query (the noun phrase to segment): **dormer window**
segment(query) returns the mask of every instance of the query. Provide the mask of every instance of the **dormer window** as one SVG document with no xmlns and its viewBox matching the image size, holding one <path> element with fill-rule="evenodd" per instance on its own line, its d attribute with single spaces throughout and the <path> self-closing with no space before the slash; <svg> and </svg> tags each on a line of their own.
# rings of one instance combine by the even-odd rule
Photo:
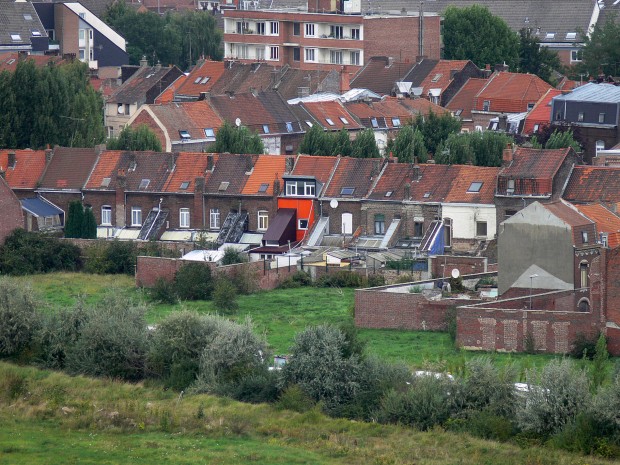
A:
<svg viewBox="0 0 620 465">
<path fill-rule="evenodd" d="M 507 182 L 507 189 L 506 191 L 508 195 L 510 195 L 514 194 L 515 188 L 515 180 L 513 179 L 509 179 Z"/>
<path fill-rule="evenodd" d="M 204 130 L 206 138 L 215 138 L 214 128 L 205 128 Z"/>
<path fill-rule="evenodd" d="M 582 242 L 585 244 L 589 243 L 588 242 L 588 235 L 587 231 L 582 231 L 581 234 L 582 238 Z"/>
<path fill-rule="evenodd" d="M 186 139 L 191 139 L 191 137 L 188 131 L 186 130 L 179 130 L 179 134 L 181 138 L 181 139 L 185 140 Z"/>
<path fill-rule="evenodd" d="M 467 191 L 469 193 L 476 193 L 480 192 L 483 182 L 475 181 L 471 183 Z"/>
</svg>

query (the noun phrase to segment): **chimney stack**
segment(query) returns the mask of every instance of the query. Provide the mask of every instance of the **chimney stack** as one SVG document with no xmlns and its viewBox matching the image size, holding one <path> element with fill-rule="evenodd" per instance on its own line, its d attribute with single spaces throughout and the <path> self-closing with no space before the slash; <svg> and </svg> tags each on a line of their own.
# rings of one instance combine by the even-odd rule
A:
<svg viewBox="0 0 620 465">
<path fill-rule="evenodd" d="M 346 67 L 344 65 L 341 69 L 340 76 L 340 93 L 344 93 L 350 90 L 350 74 L 346 71 Z"/>
<path fill-rule="evenodd" d="M 511 143 L 507 144 L 503 151 L 503 165 L 506 166 L 510 164 L 513 160 L 513 157 L 514 149 Z"/>
<path fill-rule="evenodd" d="M 45 150 L 45 158 L 46 164 L 50 162 L 52 160 L 53 156 L 53 150 L 49 148 L 48 148 L 46 149 Z"/>
<path fill-rule="evenodd" d="M 140 67 L 147 67 L 148 65 L 148 60 L 147 60 L 145 55 L 143 55 L 142 59 L 139 61 Z"/>
</svg>

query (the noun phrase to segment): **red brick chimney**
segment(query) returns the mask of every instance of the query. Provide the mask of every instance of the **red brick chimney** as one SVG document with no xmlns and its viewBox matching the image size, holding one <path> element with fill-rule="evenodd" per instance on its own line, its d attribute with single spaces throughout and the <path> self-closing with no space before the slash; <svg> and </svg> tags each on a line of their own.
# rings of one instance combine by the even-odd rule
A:
<svg viewBox="0 0 620 465">
<path fill-rule="evenodd" d="M 510 144 L 507 144 L 503 151 L 503 165 L 505 166 L 510 165 L 510 164 L 513 160 L 514 149 L 513 145 L 509 143 Z"/>
<path fill-rule="evenodd" d="M 345 66 L 344 65 L 341 69 L 340 76 L 340 92 L 343 93 L 347 92 L 347 91 L 351 90 L 350 85 L 350 75 L 347 70 Z"/>
</svg>

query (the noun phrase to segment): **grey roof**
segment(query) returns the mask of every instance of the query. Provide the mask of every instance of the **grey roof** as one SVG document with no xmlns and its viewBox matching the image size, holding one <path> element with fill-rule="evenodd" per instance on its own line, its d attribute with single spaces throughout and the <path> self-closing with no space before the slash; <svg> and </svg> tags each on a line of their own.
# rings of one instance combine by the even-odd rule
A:
<svg viewBox="0 0 620 465">
<path fill-rule="evenodd" d="M 554 97 L 553 101 L 595 102 L 599 103 L 603 102 L 608 103 L 620 103 L 620 87 L 611 84 L 603 83 L 588 83 L 579 87 L 578 87 L 570 93 Z"/>
<path fill-rule="evenodd" d="M 145 103 L 147 92 L 160 83 L 160 82 L 168 73 L 172 71 L 174 67 L 154 66 L 142 66 L 113 93 L 108 100 L 108 102 L 129 103 Z M 158 95 L 164 90 L 162 88 Z"/>
<path fill-rule="evenodd" d="M 8 46 L 10 48 L 30 48 L 33 31 L 38 31 L 41 37 L 47 37 L 47 33 L 40 20 L 32 4 L 28 2 L 11 2 L 1 1 L 0 6 L 0 47 L 5 48 Z M 19 40 L 13 40 L 12 35 L 19 34 Z"/>
<path fill-rule="evenodd" d="M 412 68 L 411 71 L 401 80 L 407 82 L 411 82 L 411 87 L 418 87 L 424 80 L 439 62 L 439 60 L 427 59 L 423 59 Z"/>
<path fill-rule="evenodd" d="M 21 200 L 22 208 L 29 212 L 37 217 L 49 217 L 57 215 L 63 214 L 63 211 L 59 208 L 39 198 L 27 198 Z"/>
</svg>

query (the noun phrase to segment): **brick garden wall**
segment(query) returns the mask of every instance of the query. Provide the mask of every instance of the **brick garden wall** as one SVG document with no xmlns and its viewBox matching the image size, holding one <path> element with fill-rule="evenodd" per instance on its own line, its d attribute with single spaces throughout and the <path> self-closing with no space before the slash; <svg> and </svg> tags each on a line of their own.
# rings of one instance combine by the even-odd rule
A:
<svg viewBox="0 0 620 465">
<path fill-rule="evenodd" d="M 484 273 L 488 271 L 487 263 L 487 259 L 483 257 L 455 256 L 447 255 L 433 257 L 430 262 L 431 266 L 430 272 L 433 277 L 450 277 L 452 269 L 458 269 L 461 275 Z"/>
</svg>

